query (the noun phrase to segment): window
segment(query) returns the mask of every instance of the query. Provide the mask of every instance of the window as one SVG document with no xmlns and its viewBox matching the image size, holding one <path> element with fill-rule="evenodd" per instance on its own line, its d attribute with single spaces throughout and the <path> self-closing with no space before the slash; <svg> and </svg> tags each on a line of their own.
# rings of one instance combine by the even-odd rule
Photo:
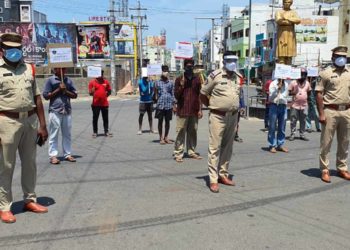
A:
<svg viewBox="0 0 350 250">
<path fill-rule="evenodd" d="M 11 8 L 11 1 L 9 0 L 4 0 L 4 7 L 7 8 Z"/>
<path fill-rule="evenodd" d="M 249 49 L 246 49 L 245 54 L 246 57 L 249 57 Z"/>
<path fill-rule="evenodd" d="M 3 22 L 3 17 L 0 17 L 0 22 Z"/>
<path fill-rule="evenodd" d="M 245 31 L 245 37 L 249 37 L 250 33 L 249 35 L 250 31 L 248 27 Z"/>
</svg>

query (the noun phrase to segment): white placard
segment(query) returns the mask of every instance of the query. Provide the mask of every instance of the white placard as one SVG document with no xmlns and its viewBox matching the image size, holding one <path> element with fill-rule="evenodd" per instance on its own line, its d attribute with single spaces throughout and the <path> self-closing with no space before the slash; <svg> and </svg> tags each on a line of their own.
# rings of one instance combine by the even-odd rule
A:
<svg viewBox="0 0 350 250">
<path fill-rule="evenodd" d="M 101 75 L 102 71 L 102 68 L 98 66 L 88 66 L 87 71 L 87 76 L 90 78 L 97 78 L 101 76 L 102 74 Z"/>
<path fill-rule="evenodd" d="M 275 71 L 274 79 L 286 79 L 290 78 L 291 71 L 291 67 L 290 65 L 280 64 L 276 64 Z"/>
<path fill-rule="evenodd" d="M 319 71 L 318 67 L 307 67 L 307 72 L 309 77 L 318 77 L 319 75 Z"/>
<path fill-rule="evenodd" d="M 73 61 L 72 53 L 72 49 L 70 48 L 50 48 L 49 51 L 49 63 L 55 64 L 60 63 L 69 63 Z"/>
<path fill-rule="evenodd" d="M 176 42 L 175 53 L 175 57 L 177 58 L 186 59 L 193 58 L 193 47 L 192 43 L 184 42 Z"/>
<path fill-rule="evenodd" d="M 290 79 L 300 79 L 301 77 L 301 69 L 299 68 L 293 68 L 292 66 L 290 73 Z"/>
<path fill-rule="evenodd" d="M 141 76 L 144 77 L 148 77 L 148 71 L 146 67 L 143 67 L 141 70 Z"/>
<path fill-rule="evenodd" d="M 148 76 L 161 75 L 162 73 L 162 65 L 160 64 L 148 64 L 147 67 L 147 74 Z"/>
</svg>

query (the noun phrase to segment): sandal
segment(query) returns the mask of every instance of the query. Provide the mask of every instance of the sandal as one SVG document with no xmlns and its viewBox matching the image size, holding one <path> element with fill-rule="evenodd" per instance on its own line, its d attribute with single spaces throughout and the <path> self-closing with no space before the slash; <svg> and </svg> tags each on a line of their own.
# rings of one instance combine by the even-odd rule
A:
<svg viewBox="0 0 350 250">
<path fill-rule="evenodd" d="M 98 137 L 97 136 L 97 133 L 93 133 L 92 136 L 94 138 Z"/>
<path fill-rule="evenodd" d="M 173 144 L 173 141 L 167 138 L 163 140 L 166 142 L 164 143 L 169 144 Z"/>
<path fill-rule="evenodd" d="M 160 139 L 160 143 L 161 145 L 165 145 L 166 143 L 167 142 L 163 139 Z"/>
<path fill-rule="evenodd" d="M 176 157 L 174 158 L 177 163 L 182 163 L 183 162 L 183 158 L 181 157 Z"/>
<path fill-rule="evenodd" d="M 197 154 L 193 154 L 193 155 L 188 156 L 193 159 L 199 160 L 203 159 L 203 157 Z"/>
<path fill-rule="evenodd" d="M 70 162 L 76 162 L 76 159 L 72 156 L 70 155 L 65 158 L 65 159 Z"/>
<path fill-rule="evenodd" d="M 58 159 L 56 159 L 58 158 L 54 156 L 50 158 L 50 164 L 56 164 L 54 165 L 60 164 L 60 160 Z"/>
</svg>

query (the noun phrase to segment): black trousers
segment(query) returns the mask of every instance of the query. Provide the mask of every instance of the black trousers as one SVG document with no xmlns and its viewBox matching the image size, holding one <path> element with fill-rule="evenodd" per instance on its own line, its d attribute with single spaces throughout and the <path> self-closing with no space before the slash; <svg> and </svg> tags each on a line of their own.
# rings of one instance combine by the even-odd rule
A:
<svg viewBox="0 0 350 250">
<path fill-rule="evenodd" d="M 93 117 L 93 133 L 96 133 L 97 135 L 98 129 L 98 120 L 100 112 L 102 113 L 103 122 L 104 132 L 105 133 L 109 132 L 108 125 L 109 122 L 108 117 L 108 111 L 109 107 L 95 106 L 90 106 L 92 107 Z"/>
</svg>

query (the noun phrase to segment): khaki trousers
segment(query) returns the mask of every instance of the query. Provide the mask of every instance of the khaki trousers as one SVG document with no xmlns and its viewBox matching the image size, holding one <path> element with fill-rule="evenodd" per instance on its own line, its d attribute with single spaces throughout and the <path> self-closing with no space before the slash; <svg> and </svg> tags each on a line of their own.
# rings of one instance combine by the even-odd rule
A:
<svg viewBox="0 0 350 250">
<path fill-rule="evenodd" d="M 209 173 L 210 183 L 218 183 L 218 177 L 224 178 L 229 176 L 228 169 L 229 162 L 231 158 L 232 154 L 233 143 L 237 127 L 238 112 L 232 113 L 228 113 L 224 116 L 210 113 L 209 118 L 209 138 L 208 161 L 208 169 Z"/>
<path fill-rule="evenodd" d="M 329 169 L 329 154 L 331 146 L 335 132 L 337 133 L 337 142 L 336 165 L 337 170 L 348 170 L 347 163 L 349 142 L 350 128 L 350 110 L 340 111 L 333 110 L 329 109 L 325 109 L 326 125 L 322 124 L 322 129 L 320 143 L 320 157 L 319 155 L 320 168 L 321 170 L 325 169 Z"/>
<path fill-rule="evenodd" d="M 11 188 L 14 170 L 16 163 L 16 151 L 18 150 L 21 163 L 21 183 L 25 202 L 33 201 L 36 202 L 36 198 L 35 189 L 37 169 L 36 168 L 36 145 L 37 129 L 38 121 L 35 113 L 31 116 L 26 118 L 16 119 L 12 119 L 4 116 L 0 116 L 0 137 L 1 141 L 0 150 L 0 210 L 5 211 L 9 211 L 13 200 Z"/>
<path fill-rule="evenodd" d="M 175 157 L 181 157 L 181 159 L 184 155 L 184 148 L 185 137 L 186 139 L 187 154 L 190 156 L 196 153 L 195 149 L 197 145 L 197 137 L 198 121 L 198 117 L 194 116 L 188 117 L 181 117 L 177 116 L 177 120 L 176 129 L 177 135 L 175 143 L 174 154 Z"/>
</svg>

